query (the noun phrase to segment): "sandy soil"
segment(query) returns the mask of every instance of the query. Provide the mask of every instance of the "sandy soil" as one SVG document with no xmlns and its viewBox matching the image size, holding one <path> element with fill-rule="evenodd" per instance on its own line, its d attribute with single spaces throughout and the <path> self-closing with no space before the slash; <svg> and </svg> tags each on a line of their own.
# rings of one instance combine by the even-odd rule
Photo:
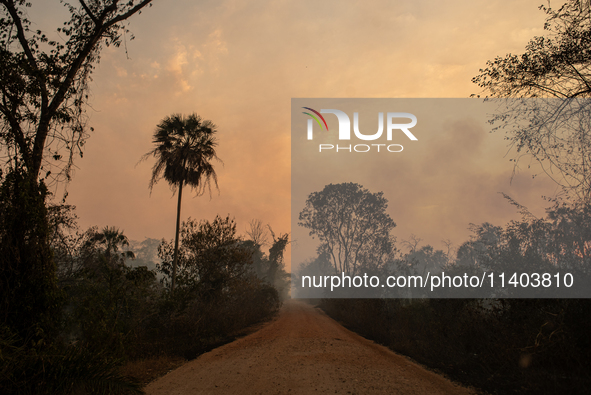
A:
<svg viewBox="0 0 591 395">
<path fill-rule="evenodd" d="M 326 315 L 320 310 L 300 301 L 291 301 L 285 303 L 278 317 L 254 333 L 203 355 L 148 385 L 145 389 L 149 395 L 221 394 L 408 394 L 470 394 L 475 392 L 457 385 L 437 374 L 427 370 L 407 359 L 348 330 Z"/>
</svg>

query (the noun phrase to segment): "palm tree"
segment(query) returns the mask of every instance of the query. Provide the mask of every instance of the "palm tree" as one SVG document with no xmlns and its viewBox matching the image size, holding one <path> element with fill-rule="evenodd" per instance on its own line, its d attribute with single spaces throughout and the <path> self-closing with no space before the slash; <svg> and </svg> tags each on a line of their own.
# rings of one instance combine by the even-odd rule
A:
<svg viewBox="0 0 591 395">
<path fill-rule="evenodd" d="M 118 252 L 119 246 L 124 247 L 129 246 L 129 239 L 125 236 L 123 232 L 116 227 L 112 227 L 106 226 L 99 232 L 95 233 L 91 239 L 92 241 L 103 245 L 105 249 L 105 254 L 110 257 L 114 253 Z"/>
<path fill-rule="evenodd" d="M 178 187 L 178 197 L 177 212 L 171 293 L 174 292 L 178 254 L 181 203 L 183 186 L 188 185 L 194 189 L 198 196 L 204 194 L 206 185 L 211 195 L 211 180 L 213 180 L 217 189 L 217 177 L 212 164 L 213 159 L 219 160 L 216 154 L 217 139 L 213 136 L 217 133 L 216 127 L 210 120 L 203 120 L 200 116 L 193 114 L 186 117 L 179 114 L 175 114 L 162 120 L 157 127 L 153 137 L 155 148 L 143 156 L 142 161 L 151 156 L 157 158 L 152 170 L 152 175 L 149 185 L 150 192 L 157 182 L 163 177 L 171 186 L 174 193 Z"/>
<path fill-rule="evenodd" d="M 116 227 L 105 226 L 101 231 L 98 231 L 94 228 L 90 230 L 89 236 L 85 243 L 85 247 L 94 252 L 98 245 L 103 249 L 102 254 L 105 258 L 108 265 L 115 267 L 123 264 L 125 259 L 135 259 L 135 254 L 131 251 L 125 251 L 119 254 L 119 248 L 129 247 L 129 239 L 125 236 L 123 232 Z"/>
</svg>

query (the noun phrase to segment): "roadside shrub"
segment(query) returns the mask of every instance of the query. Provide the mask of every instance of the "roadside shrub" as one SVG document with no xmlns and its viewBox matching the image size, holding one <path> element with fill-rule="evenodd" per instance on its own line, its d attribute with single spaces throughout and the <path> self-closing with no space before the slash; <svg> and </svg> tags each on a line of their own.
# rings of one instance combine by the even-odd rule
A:
<svg viewBox="0 0 591 395">
<path fill-rule="evenodd" d="M 17 394 L 21 395 L 88 394 L 143 394 L 140 384 L 118 373 L 121 362 L 103 353 L 99 353 L 78 346 L 72 345 L 65 347 L 47 347 L 40 349 L 23 346 L 17 335 L 13 334 L 4 326 L 0 331 L 0 393 L 8 395 Z"/>
<path fill-rule="evenodd" d="M 205 352 L 234 339 L 247 327 L 268 318 L 276 312 L 281 305 L 277 291 L 271 286 L 253 277 L 247 280 L 238 282 L 214 299 L 196 298 L 187 303 L 186 307 L 180 310 L 170 311 L 170 303 L 164 303 L 161 313 L 146 331 L 147 343 L 151 345 L 152 354 L 165 353 L 182 357 L 190 360 Z"/>
<path fill-rule="evenodd" d="M 522 299 L 486 300 L 451 299 L 437 299 L 409 301 L 397 299 L 363 299 L 359 300 L 335 299 L 324 299 L 321 305 L 326 312 L 349 328 L 396 351 L 409 356 L 421 363 L 437 369 L 462 382 L 492 392 L 549 393 L 587 393 L 591 380 L 587 364 L 591 357 L 588 329 L 591 325 L 591 300 Z"/>
</svg>

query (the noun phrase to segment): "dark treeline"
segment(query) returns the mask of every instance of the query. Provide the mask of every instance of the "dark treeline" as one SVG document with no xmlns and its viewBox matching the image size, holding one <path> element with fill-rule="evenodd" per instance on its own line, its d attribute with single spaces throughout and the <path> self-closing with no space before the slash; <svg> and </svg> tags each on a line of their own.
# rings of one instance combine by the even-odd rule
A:
<svg viewBox="0 0 591 395">
<path fill-rule="evenodd" d="M 398 299 L 324 299 L 321 305 L 326 312 L 349 328 L 396 351 L 406 355 L 423 364 L 444 373 L 453 379 L 491 393 L 572 394 L 587 394 L 591 380 L 588 363 L 591 353 L 588 331 L 590 324 L 591 304 L 589 300 L 529 299 L 480 300 L 460 299 L 430 299 L 408 303 Z"/>
<path fill-rule="evenodd" d="M 591 300 L 585 299 L 323 299 L 321 305 L 327 313 L 359 333 L 440 371 L 459 381 L 493 393 L 587 393 L 591 382 L 589 363 L 591 359 L 591 341 L 588 331 L 591 326 Z M 427 246 L 419 247 L 417 237 L 406 244 L 411 250 L 384 266 L 384 270 L 399 273 L 402 267 L 410 274 L 422 274 L 425 270 L 435 272 L 443 270 L 451 275 L 478 270 L 531 272 L 536 269 L 555 267 L 588 272 L 591 241 L 591 205 L 554 202 L 544 218 L 536 218 L 521 206 L 522 218 L 501 227 L 486 223 L 472 226 L 473 236 L 459 247 L 455 255 Z M 314 265 L 318 272 L 334 271 L 330 263 L 322 257 L 302 267 L 310 271 Z"/>
<path fill-rule="evenodd" d="M 0 192 L 2 212 L 0 227 L 1 242 L 2 320 L 0 324 L 0 390 L 3 394 L 82 393 L 142 393 L 139 381 L 121 374 L 121 364 L 150 358 L 189 359 L 233 339 L 248 326 L 267 318 L 277 311 L 289 289 L 284 269 L 283 252 L 287 243 L 287 234 L 273 239 L 266 254 L 261 240 L 248 240 L 237 235 L 235 221 L 217 216 L 212 222 L 188 220 L 182 225 L 176 290 L 173 295 L 170 291 L 172 252 L 172 241 L 162 240 L 158 249 L 160 262 L 153 271 L 143 266 L 130 266 L 134 256 L 126 236 L 116 227 L 91 228 L 84 232 L 77 231 L 76 216 L 71 206 L 46 206 L 41 192 L 36 202 L 15 199 L 14 183 L 24 183 L 14 174 L 9 174 L 3 181 Z M 48 267 L 44 278 L 17 265 L 40 265 L 41 261 Z M 37 227 L 30 228 L 31 212 L 37 212 Z M 21 235 L 18 224 L 21 218 L 28 218 Z"/>
</svg>

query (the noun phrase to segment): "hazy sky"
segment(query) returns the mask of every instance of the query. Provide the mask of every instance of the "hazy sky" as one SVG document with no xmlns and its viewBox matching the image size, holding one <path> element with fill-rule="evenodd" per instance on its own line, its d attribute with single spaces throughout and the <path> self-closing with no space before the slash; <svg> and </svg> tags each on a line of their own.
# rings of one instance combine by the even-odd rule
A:
<svg viewBox="0 0 591 395">
<path fill-rule="evenodd" d="M 105 48 L 93 76 L 90 121 L 94 129 L 68 190 L 68 203 L 76 204 L 82 230 L 92 225 L 120 227 L 130 239 L 173 238 L 176 202 L 165 180 L 156 185 L 151 195 L 148 190 L 152 161 L 137 164 L 142 155 L 152 149 L 151 136 L 160 120 L 173 113 L 196 113 L 218 125 L 219 134 L 218 155 L 225 164 L 217 164 L 220 192 L 196 198 L 187 190 L 183 195 L 182 218 L 213 219 L 216 214 L 235 216 L 242 234 L 251 219 L 259 219 L 279 233 L 290 232 L 290 107 L 291 97 L 334 98 L 466 97 L 479 90 L 470 80 L 489 59 L 508 53 L 521 53 L 529 38 L 542 33 L 544 14 L 537 9 L 543 0 L 457 0 L 444 2 L 431 0 L 367 1 L 223 1 L 155 0 L 153 6 L 130 20 L 129 27 L 136 39 L 126 41 L 127 55 L 124 48 Z M 50 32 L 60 25 L 64 11 L 58 0 L 34 4 L 29 16 L 40 28 Z M 465 233 L 468 223 L 449 230 L 449 235 L 458 238 Z M 418 227 L 411 230 L 420 237 L 424 230 Z"/>
<path fill-rule="evenodd" d="M 528 170 L 531 160 L 521 162 L 521 168 L 511 183 L 513 165 L 508 161 L 506 142 L 503 133 L 492 133 L 491 116 L 507 109 L 505 100 L 484 101 L 476 98 L 380 99 L 292 99 L 292 169 L 292 228 L 292 235 L 296 243 L 292 248 L 292 259 L 296 264 L 316 255 L 317 241 L 308 236 L 309 230 L 297 225 L 299 216 L 310 193 L 322 190 L 326 185 L 352 182 L 361 185 L 372 193 L 382 192 L 388 203 L 386 211 L 397 225 L 393 230 L 399 249 L 409 251 L 406 243 L 413 234 L 422 241 L 419 247 L 428 244 L 445 251 L 443 240 L 450 240 L 456 248 L 470 237 L 469 223 L 489 222 L 499 226 L 516 218 L 517 209 L 508 202 L 503 193 L 532 209 L 536 215 L 542 214 L 540 196 L 552 194 L 557 186 L 547 177 L 531 177 L 540 170 L 536 163 Z M 312 140 L 307 137 L 307 123 L 311 118 L 302 107 L 324 110 L 337 109 L 350 117 L 350 140 L 338 140 L 341 128 L 335 115 L 325 113 L 328 131 L 312 122 Z M 417 123 L 408 130 L 414 140 L 409 139 L 402 131 L 394 129 L 388 141 L 386 113 L 402 112 L 416 117 Z M 382 135 L 371 141 L 361 140 L 353 132 L 357 113 L 359 131 L 369 137 L 378 131 L 378 113 L 382 114 Z M 394 123 L 409 124 L 409 118 L 393 118 Z"/>
</svg>

